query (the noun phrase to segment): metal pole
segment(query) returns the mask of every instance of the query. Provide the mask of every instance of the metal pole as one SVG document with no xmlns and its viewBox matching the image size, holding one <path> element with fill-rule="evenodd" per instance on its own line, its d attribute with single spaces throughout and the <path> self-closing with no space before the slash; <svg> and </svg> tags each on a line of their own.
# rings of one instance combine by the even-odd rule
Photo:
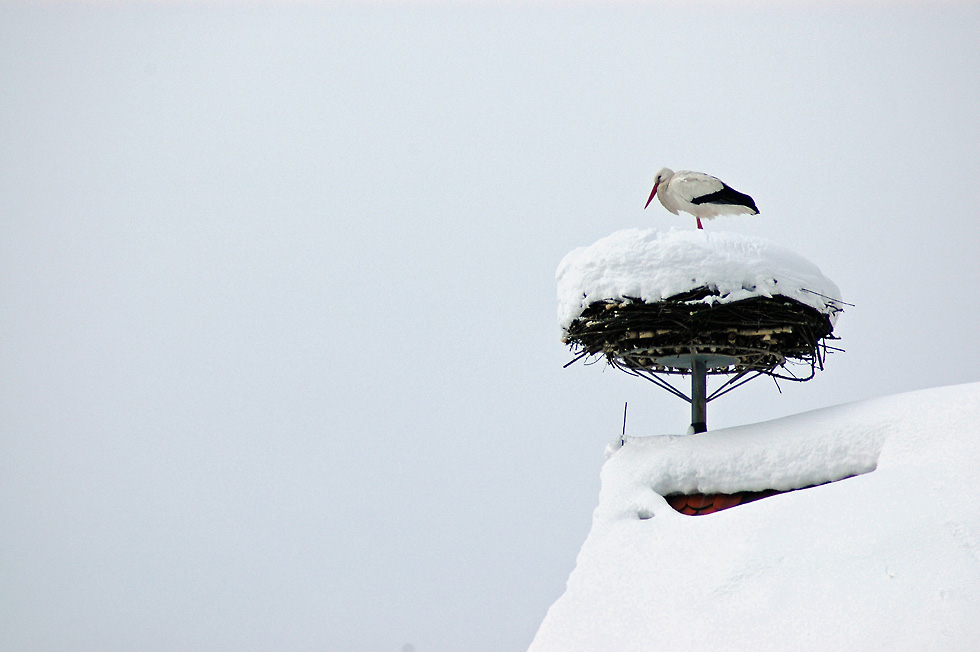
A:
<svg viewBox="0 0 980 652">
<path fill-rule="evenodd" d="M 691 426 L 694 433 L 702 433 L 707 431 L 706 419 L 707 389 L 707 382 L 706 361 L 700 358 L 696 355 L 692 355 L 692 365 L 691 369 L 692 377 L 692 391 L 691 395 L 692 415 L 692 421 Z"/>
</svg>

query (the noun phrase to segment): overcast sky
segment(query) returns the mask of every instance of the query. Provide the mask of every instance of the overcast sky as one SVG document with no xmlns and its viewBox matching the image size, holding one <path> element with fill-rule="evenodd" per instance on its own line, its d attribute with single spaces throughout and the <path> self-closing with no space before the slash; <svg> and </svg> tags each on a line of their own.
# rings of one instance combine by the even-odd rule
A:
<svg viewBox="0 0 980 652">
<path fill-rule="evenodd" d="M 564 253 L 625 227 L 694 228 L 694 219 L 643 206 L 660 167 L 708 171 L 755 198 L 762 215 L 714 219 L 706 227 L 767 237 L 813 260 L 853 304 L 837 323 L 843 349 L 812 382 L 787 386 L 760 379 L 708 406 L 709 428 L 743 424 L 873 396 L 980 379 L 980 226 L 980 8 L 976 3 L 868 5 L 750 3 L 493 6 L 395 5 L 249 8 L 161 2 L 118 7 L 0 6 L 0 643 L 3 650 L 325 650 L 329 652 L 506 652 L 526 649 L 549 604 L 559 596 L 591 523 L 604 445 L 619 433 L 627 400 L 630 436 L 684 432 L 690 409 L 650 384 L 597 365 L 561 368 L 571 357 L 558 338 L 554 272 Z"/>
</svg>

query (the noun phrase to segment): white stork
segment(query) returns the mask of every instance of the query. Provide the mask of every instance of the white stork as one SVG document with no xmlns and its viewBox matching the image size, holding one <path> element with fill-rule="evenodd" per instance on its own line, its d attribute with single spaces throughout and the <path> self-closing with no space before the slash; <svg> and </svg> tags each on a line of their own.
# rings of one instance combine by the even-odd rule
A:
<svg viewBox="0 0 980 652">
<path fill-rule="evenodd" d="M 703 229 L 701 218 L 707 219 L 726 214 L 759 214 L 754 201 L 750 196 L 733 189 L 715 177 L 698 172 L 684 171 L 675 172 L 664 167 L 656 176 L 653 189 L 645 206 L 645 209 L 656 195 L 667 210 L 676 215 L 680 210 L 696 216 L 698 229 Z"/>
</svg>

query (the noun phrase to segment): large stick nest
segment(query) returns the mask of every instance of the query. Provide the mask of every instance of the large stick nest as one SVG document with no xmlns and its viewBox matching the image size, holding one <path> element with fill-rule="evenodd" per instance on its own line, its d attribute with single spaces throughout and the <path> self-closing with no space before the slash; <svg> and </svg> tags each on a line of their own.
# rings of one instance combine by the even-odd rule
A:
<svg viewBox="0 0 980 652">
<path fill-rule="evenodd" d="M 689 368 L 676 366 L 676 356 L 707 355 L 718 362 L 708 373 L 721 374 L 744 373 L 754 371 L 792 380 L 809 380 L 818 368 L 822 369 L 827 348 L 826 339 L 835 339 L 830 316 L 796 300 L 782 296 L 767 297 L 759 296 L 727 303 L 711 302 L 704 299 L 718 294 L 706 288 L 698 288 L 655 303 L 648 303 L 638 298 L 595 301 L 570 325 L 563 339 L 577 355 L 575 359 L 604 356 L 610 364 L 626 371 L 673 374 L 689 374 Z M 784 376 L 775 371 L 789 362 L 808 364 L 811 372 L 804 378 L 796 375 Z M 721 356 L 728 356 L 735 360 L 729 364 Z"/>
</svg>

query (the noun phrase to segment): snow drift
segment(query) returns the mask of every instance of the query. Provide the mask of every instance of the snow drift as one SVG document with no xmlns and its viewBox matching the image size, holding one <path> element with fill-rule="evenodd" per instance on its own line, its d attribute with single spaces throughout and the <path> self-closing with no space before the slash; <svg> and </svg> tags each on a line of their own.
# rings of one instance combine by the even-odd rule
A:
<svg viewBox="0 0 980 652">
<path fill-rule="evenodd" d="M 980 383 L 909 393 L 814 411 L 765 423 L 688 436 L 658 436 L 617 440 L 607 448 L 599 505 L 564 595 L 549 609 L 529 652 L 692 650 L 979 650 L 980 642 Z M 848 479 L 770 497 L 706 516 L 685 516 L 674 511 L 663 498 L 666 494 L 797 488 L 844 478 Z"/>
</svg>

